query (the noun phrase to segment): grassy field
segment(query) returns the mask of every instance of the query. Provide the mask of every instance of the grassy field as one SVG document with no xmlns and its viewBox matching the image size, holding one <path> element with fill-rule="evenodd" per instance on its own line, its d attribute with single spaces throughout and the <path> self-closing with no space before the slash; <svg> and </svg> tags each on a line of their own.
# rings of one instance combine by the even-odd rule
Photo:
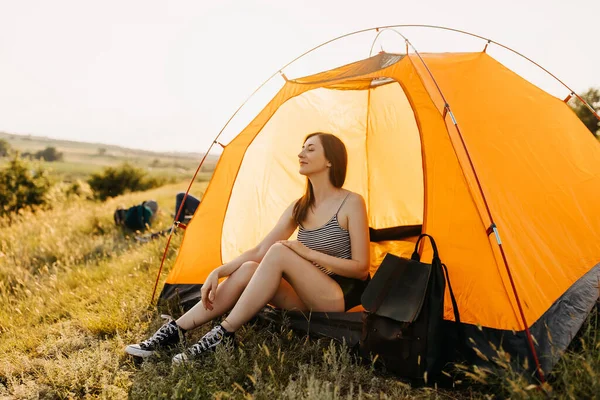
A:
<svg viewBox="0 0 600 400">
<path fill-rule="evenodd" d="M 197 153 L 161 153 L 125 148 L 118 146 L 53 139 L 34 136 L 16 135 L 0 132 L 0 138 L 7 141 L 13 149 L 17 150 L 22 154 L 26 152 L 33 153 L 49 147 L 54 147 L 65 156 L 62 161 L 52 162 L 41 161 L 40 164 L 54 175 L 67 182 L 71 182 L 78 179 L 85 180 L 90 174 L 99 172 L 105 167 L 118 165 L 127 162 L 133 165 L 147 170 L 151 176 L 171 178 L 175 181 L 191 179 L 203 155 Z M 217 157 L 210 155 L 202 168 L 202 176 L 208 176 L 216 164 Z M 0 158 L 0 166 L 9 160 Z"/>
<path fill-rule="evenodd" d="M 123 353 L 124 346 L 146 337 L 162 323 L 154 308 L 149 306 L 150 297 L 166 238 L 142 244 L 116 229 L 112 222 L 112 211 L 119 203 L 136 203 L 147 198 L 155 198 L 162 205 L 171 205 L 180 185 L 171 185 L 143 193 L 130 194 L 101 203 L 73 200 L 52 210 L 23 214 L 9 225 L 7 219 L 0 224 L 0 398 L 167 398 L 246 398 L 251 394 L 257 398 L 395 398 L 409 396 L 428 398 L 434 393 L 429 388 L 413 391 L 404 383 L 375 374 L 370 367 L 358 365 L 345 348 L 333 343 L 309 340 L 286 329 L 268 329 L 251 325 L 242 329 L 237 336 L 241 344 L 235 352 L 222 352 L 188 367 L 172 369 L 169 356 L 138 365 Z M 171 211 L 162 211 L 156 230 L 168 226 Z M 177 235 L 168 256 L 167 269 L 173 262 L 181 235 Z M 207 329 L 202 329 L 190 337 L 195 340 Z M 194 192 L 200 196 L 203 189 L 200 185 Z"/>
<path fill-rule="evenodd" d="M 113 226 L 112 213 L 118 204 L 135 204 L 149 198 L 155 198 L 163 208 L 153 230 L 169 227 L 175 194 L 187 186 L 183 183 L 163 187 L 146 192 L 128 194 L 102 203 L 73 198 L 50 210 L 23 213 L 12 220 L 0 219 L 0 399 L 37 399 L 122 398 L 145 399 L 165 398 L 304 399 L 388 399 L 411 398 L 460 399 L 507 398 L 546 398 L 545 394 L 507 369 L 501 375 L 476 370 L 454 390 L 416 389 L 372 367 L 358 362 L 344 345 L 322 340 L 310 339 L 288 329 L 262 325 L 247 325 L 236 336 L 240 347 L 231 351 L 220 351 L 188 366 L 172 369 L 168 353 L 145 363 L 137 363 L 123 353 L 124 346 L 146 338 L 163 323 L 149 302 L 166 239 L 162 237 L 148 243 L 139 243 Z M 598 317 L 594 314 L 585 325 L 582 333 L 557 367 L 546 389 L 550 397 L 580 399 L 598 398 L 600 391 L 600 338 L 597 325 Z M 166 270 L 173 264 L 182 236 L 178 233 L 168 254 Z M 188 334 L 188 340 L 198 339 L 209 327 Z M 193 194 L 201 196 L 206 182 L 194 188 Z"/>
</svg>

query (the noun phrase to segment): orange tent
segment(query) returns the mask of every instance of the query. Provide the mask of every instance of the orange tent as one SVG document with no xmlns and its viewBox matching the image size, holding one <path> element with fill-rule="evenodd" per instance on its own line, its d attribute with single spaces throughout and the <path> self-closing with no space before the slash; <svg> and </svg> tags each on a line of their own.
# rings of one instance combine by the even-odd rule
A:
<svg viewBox="0 0 600 400">
<path fill-rule="evenodd" d="M 370 225 L 375 230 L 416 225 L 436 239 L 442 260 L 448 266 L 462 321 L 481 350 L 491 342 L 501 343 L 512 355 L 529 356 L 524 331 L 527 327 L 534 336 L 543 369 L 548 372 L 556 360 L 556 354 L 568 345 L 597 299 L 600 270 L 600 145 L 566 104 L 523 79 L 484 52 L 429 54 L 383 54 L 311 76 L 290 80 L 244 130 L 226 145 L 204 197 L 187 230 L 177 259 L 166 280 L 160 299 L 178 297 L 183 301 L 197 301 L 201 284 L 211 270 L 255 245 L 272 228 L 286 206 L 303 194 L 304 178 L 297 173 L 297 155 L 304 137 L 315 130 L 333 133 L 345 142 L 350 157 L 345 188 L 362 194 L 367 202 Z M 372 275 L 385 253 L 407 254 L 415 238 L 400 238 L 372 243 Z M 444 319 L 453 320 L 452 306 L 447 295 Z M 347 313 L 341 319 L 355 318 Z"/>
</svg>

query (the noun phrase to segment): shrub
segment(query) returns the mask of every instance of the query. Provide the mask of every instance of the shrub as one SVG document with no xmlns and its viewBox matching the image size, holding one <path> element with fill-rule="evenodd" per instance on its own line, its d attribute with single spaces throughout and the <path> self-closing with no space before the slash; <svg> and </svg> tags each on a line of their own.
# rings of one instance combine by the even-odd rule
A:
<svg viewBox="0 0 600 400">
<path fill-rule="evenodd" d="M 90 186 L 87 182 L 79 181 L 81 180 L 76 180 L 76 181 L 68 185 L 65 192 L 68 198 L 74 196 L 85 199 L 92 199 L 94 194 Z"/>
<path fill-rule="evenodd" d="M 48 200 L 46 196 L 53 184 L 46 171 L 39 167 L 34 170 L 30 164 L 16 157 L 9 162 L 9 163 L 4 169 L 0 170 L 0 215 L 9 214 L 20 210 L 27 207 L 33 207 L 46 204 Z"/>
<path fill-rule="evenodd" d="M 161 186 L 166 183 L 166 178 L 148 177 L 147 172 L 139 168 L 134 167 L 127 163 L 125 163 L 117 167 L 107 167 L 100 173 L 93 174 L 87 181 L 94 193 L 95 197 L 101 200 L 105 200 L 110 197 L 114 197 L 129 192 L 142 191 Z"/>
<path fill-rule="evenodd" d="M 58 152 L 55 147 L 47 147 L 43 150 L 39 151 L 35 153 L 34 158 L 38 159 L 42 159 L 49 162 L 58 161 L 62 161 L 63 159 L 63 154 L 62 152 Z"/>
<path fill-rule="evenodd" d="M 575 113 L 589 130 L 593 134 L 597 137 L 600 135 L 600 123 L 594 114 L 588 108 L 585 104 L 573 97 L 568 103 Z M 594 88 L 590 88 L 583 94 L 581 96 L 596 112 L 600 112 L 600 88 Z"/>
<path fill-rule="evenodd" d="M 0 139 L 0 157 L 5 157 L 9 156 L 12 152 L 13 150 L 11 146 L 8 141 L 4 139 Z"/>
</svg>

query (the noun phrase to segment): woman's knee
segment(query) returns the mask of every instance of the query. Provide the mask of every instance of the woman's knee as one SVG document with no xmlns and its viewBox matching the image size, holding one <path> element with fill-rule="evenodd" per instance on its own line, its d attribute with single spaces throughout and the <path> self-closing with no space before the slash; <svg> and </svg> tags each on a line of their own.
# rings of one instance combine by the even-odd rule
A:
<svg viewBox="0 0 600 400">
<path fill-rule="evenodd" d="M 259 264 L 257 262 L 251 261 L 247 261 L 242 264 L 237 270 L 232 273 L 231 277 L 234 277 L 249 281 L 252 276 L 255 272 Z"/>
<path fill-rule="evenodd" d="M 291 251 L 289 248 L 284 245 L 280 243 L 274 243 L 269 249 L 265 255 L 264 259 L 268 258 L 272 259 L 273 258 L 280 258 Z"/>
</svg>

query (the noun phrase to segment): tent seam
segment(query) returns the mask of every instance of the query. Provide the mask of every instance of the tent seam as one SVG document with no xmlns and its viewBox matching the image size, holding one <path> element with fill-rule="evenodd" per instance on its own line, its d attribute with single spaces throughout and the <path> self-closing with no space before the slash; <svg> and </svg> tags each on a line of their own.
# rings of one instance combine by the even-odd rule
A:
<svg viewBox="0 0 600 400">
<path fill-rule="evenodd" d="M 371 208 L 371 193 L 370 195 L 371 181 L 369 171 L 369 140 L 369 130 L 371 99 L 371 87 L 367 91 L 367 106 L 366 113 L 365 136 L 365 157 L 366 163 L 367 181 L 367 185 L 368 203 L 367 201 L 368 213 L 369 214 Z"/>
</svg>

